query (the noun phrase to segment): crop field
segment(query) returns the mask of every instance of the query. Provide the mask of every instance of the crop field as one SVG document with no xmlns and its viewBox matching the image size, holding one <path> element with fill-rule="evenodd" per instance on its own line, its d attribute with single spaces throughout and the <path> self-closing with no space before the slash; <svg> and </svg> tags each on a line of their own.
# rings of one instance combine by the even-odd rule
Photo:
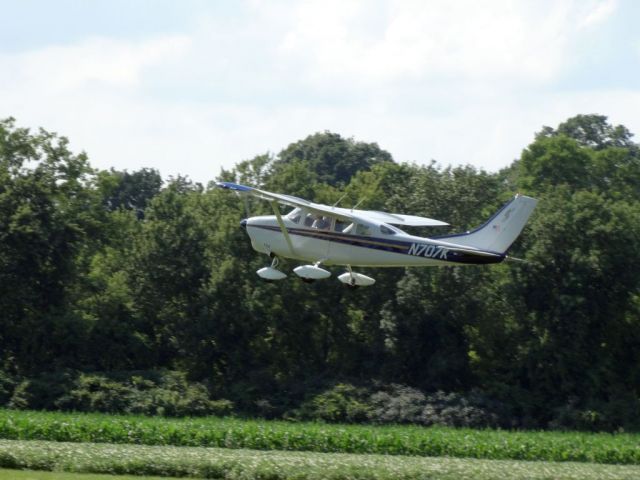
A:
<svg viewBox="0 0 640 480">
<path fill-rule="evenodd" d="M 383 455 L 366 455 L 306 452 L 266 451 L 214 448 L 76 443 L 63 442 L 0 440 L 0 467 L 22 469 L 101 473 L 120 475 L 148 475 L 201 478 L 248 479 L 298 480 L 343 479 L 429 479 L 438 480 L 471 479 L 485 480 L 492 479 L 635 479 L 640 478 L 640 466 L 594 464 L 570 462 L 538 462 L 418 457 Z"/>
<path fill-rule="evenodd" d="M 124 476 L 116 476 L 109 474 L 76 473 L 64 472 L 53 472 L 45 471 L 2 469 L 0 467 L 0 480 L 170 480 L 174 477 L 168 477 L 132 476 L 128 475 Z"/>
<path fill-rule="evenodd" d="M 174 419 L 134 416 L 13 411 L 0 409 L 0 468 L 14 470 L 0 470 L 0 480 L 101 480 L 99 474 L 115 475 L 114 480 L 132 480 L 139 476 L 242 479 L 300 480 L 329 479 L 429 479 L 437 480 L 462 479 L 640 479 L 640 434 L 599 434 L 568 432 L 520 432 L 403 426 L 339 425 L 211 418 L 192 418 Z"/>
<path fill-rule="evenodd" d="M 0 438 L 19 440 L 43 440 L 63 442 L 75 442 L 212 447 L 238 449 L 398 455 L 469 458 L 500 460 L 525 460 L 640 465 L 640 434 L 620 434 L 561 432 L 521 432 L 404 426 L 329 425 L 325 424 L 209 418 L 168 419 L 151 417 L 35 412 L 0 410 Z"/>
</svg>

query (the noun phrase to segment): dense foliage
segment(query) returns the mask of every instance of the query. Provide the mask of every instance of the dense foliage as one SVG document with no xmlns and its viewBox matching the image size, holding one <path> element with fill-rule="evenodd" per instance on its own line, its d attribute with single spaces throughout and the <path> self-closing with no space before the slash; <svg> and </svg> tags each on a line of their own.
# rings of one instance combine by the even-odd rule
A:
<svg viewBox="0 0 640 480">
<path fill-rule="evenodd" d="M 505 171 L 490 173 L 470 167 L 399 164 L 375 144 L 357 142 L 326 131 L 290 145 L 277 155 L 261 155 L 220 174 L 221 179 L 238 181 L 323 202 L 350 205 L 422 215 L 445 220 L 461 231 L 479 224 L 517 191 L 539 198 L 538 209 L 511 253 L 528 261 L 494 266 L 367 270 L 378 281 L 373 288 L 350 291 L 333 280 L 308 285 L 291 278 L 273 285 L 260 282 L 255 273 L 268 259 L 255 253 L 238 223 L 248 207 L 255 215 L 269 208 L 255 201 L 245 205 L 227 192 L 180 177 L 163 180 L 149 168 L 134 173 L 92 170 L 85 155 L 70 152 L 67 139 L 42 130 L 36 133 L 17 127 L 12 119 L 0 121 L 0 403 L 11 407 L 157 413 L 168 415 L 203 414 L 220 411 L 268 417 L 309 418 L 351 422 L 386 421 L 458 425 L 612 430 L 640 428 L 640 205 L 640 151 L 626 127 L 610 125 L 602 115 L 580 115 L 554 128 L 544 127 L 518 159 Z"/>
</svg>

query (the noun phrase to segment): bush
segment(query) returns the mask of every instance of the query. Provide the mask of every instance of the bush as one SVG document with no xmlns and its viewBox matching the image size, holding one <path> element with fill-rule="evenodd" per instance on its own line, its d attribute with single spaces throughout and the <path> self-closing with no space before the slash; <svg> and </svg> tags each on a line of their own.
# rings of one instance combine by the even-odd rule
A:
<svg viewBox="0 0 640 480">
<path fill-rule="evenodd" d="M 180 416 L 229 415 L 233 409 L 233 404 L 227 400 L 210 400 L 208 391 L 203 384 L 188 382 L 184 373 L 178 372 L 166 372 L 157 379 L 152 379 L 137 375 L 132 376 L 126 380 L 118 381 L 98 374 L 81 374 L 72 389 L 58 400 L 57 405 L 61 410 L 93 411 L 109 413 L 127 413 L 151 415 Z"/>
<path fill-rule="evenodd" d="M 440 425 L 456 427 L 468 427 L 472 428 L 491 427 L 496 427 L 499 423 L 499 419 L 497 415 L 483 408 L 483 404 L 487 404 L 486 400 L 477 394 L 473 394 L 467 397 L 454 393 L 446 393 L 439 391 L 426 397 L 426 404 L 420 416 L 421 423 L 425 425 Z"/>
<path fill-rule="evenodd" d="M 16 380 L 11 376 L 4 371 L 0 369 L 0 406 L 5 406 L 11 398 L 13 394 L 14 390 L 16 386 Z"/>
<path fill-rule="evenodd" d="M 76 381 L 73 389 L 67 394 L 63 396 L 56 402 L 58 407 L 64 410 L 72 410 L 84 412 L 95 412 L 114 413 L 125 412 L 127 408 L 132 391 L 131 388 L 115 381 L 99 375 L 81 374 Z"/>
<path fill-rule="evenodd" d="M 547 426 L 551 429 L 593 431 L 617 431 L 623 429 L 637 431 L 640 425 L 640 399 L 633 395 L 621 393 L 613 396 L 609 401 L 593 402 L 581 406 L 578 398 L 571 398 L 565 405 L 555 409 L 553 418 Z"/>
<path fill-rule="evenodd" d="M 70 388 L 73 383 L 73 373 L 70 371 L 58 371 L 56 372 L 46 373 L 34 378 L 27 379 L 23 379 L 17 384 L 7 405 L 9 408 L 20 409 L 50 410 L 56 408 L 56 401 Z"/>
<path fill-rule="evenodd" d="M 424 408 L 426 397 L 421 391 L 407 386 L 402 385 L 392 384 L 385 390 L 374 393 L 370 398 L 371 409 L 369 415 L 370 420 L 379 423 L 419 423 L 421 419 L 421 414 Z"/>
<path fill-rule="evenodd" d="M 481 395 L 473 392 L 467 396 L 455 393 L 447 393 L 440 391 L 426 396 L 419 390 L 403 385 L 392 384 L 384 390 L 374 393 L 370 399 L 371 409 L 369 415 L 370 420 L 376 423 L 415 423 L 427 426 L 436 425 L 455 427 L 495 427 L 500 425 L 499 416 L 495 413 L 499 406 L 491 403 Z"/>
<path fill-rule="evenodd" d="M 305 420 L 321 420 L 329 422 L 358 423 L 366 421 L 369 416 L 371 408 L 366 402 L 368 394 L 367 390 L 362 388 L 358 388 L 352 385 L 341 383 L 307 400 L 297 409 L 290 415 L 294 418 Z"/>
<path fill-rule="evenodd" d="M 7 405 L 9 408 L 21 410 L 29 408 L 33 398 L 29 391 L 30 383 L 28 380 L 24 380 L 17 384 Z"/>
</svg>

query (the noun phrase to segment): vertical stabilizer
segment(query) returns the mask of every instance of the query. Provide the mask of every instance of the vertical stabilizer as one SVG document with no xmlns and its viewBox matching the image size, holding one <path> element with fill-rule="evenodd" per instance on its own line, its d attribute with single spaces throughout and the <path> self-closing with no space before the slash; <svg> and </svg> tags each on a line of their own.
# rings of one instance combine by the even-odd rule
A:
<svg viewBox="0 0 640 480">
<path fill-rule="evenodd" d="M 517 195 L 505 205 L 484 224 L 471 232 L 437 237 L 437 239 L 460 245 L 503 254 L 507 251 L 520 234 L 536 205 L 538 200 L 522 195 Z"/>
</svg>

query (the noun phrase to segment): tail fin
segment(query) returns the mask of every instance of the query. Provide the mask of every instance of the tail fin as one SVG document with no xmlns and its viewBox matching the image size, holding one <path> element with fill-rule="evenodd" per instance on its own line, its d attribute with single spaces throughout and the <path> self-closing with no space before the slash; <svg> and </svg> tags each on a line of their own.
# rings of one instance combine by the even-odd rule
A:
<svg viewBox="0 0 640 480">
<path fill-rule="evenodd" d="M 520 234 L 536 205 L 538 200 L 522 195 L 517 195 L 506 204 L 484 224 L 472 231 L 460 234 L 440 236 L 437 240 L 445 240 L 455 244 L 503 254 L 506 252 Z"/>
</svg>

